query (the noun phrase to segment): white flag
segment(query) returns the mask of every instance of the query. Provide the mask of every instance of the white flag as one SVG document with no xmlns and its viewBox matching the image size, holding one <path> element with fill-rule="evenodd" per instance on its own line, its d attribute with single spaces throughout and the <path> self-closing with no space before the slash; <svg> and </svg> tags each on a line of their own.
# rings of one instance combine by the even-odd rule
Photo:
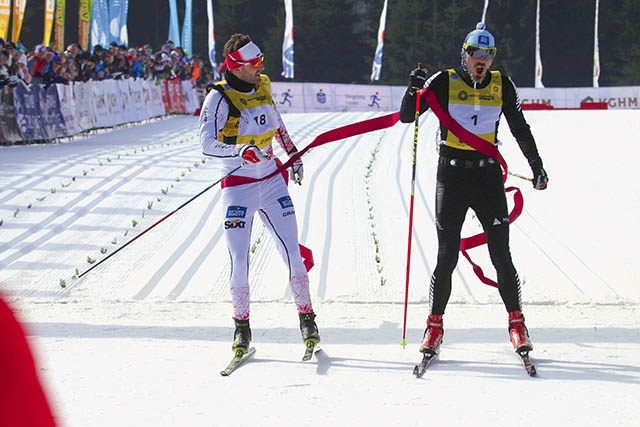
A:
<svg viewBox="0 0 640 427">
<path fill-rule="evenodd" d="M 536 35 L 535 58 L 535 70 L 534 87 L 539 88 L 543 88 L 544 86 L 542 82 L 542 75 L 543 71 L 542 66 L 540 51 L 540 0 L 537 1 L 536 18 Z"/>
<path fill-rule="evenodd" d="M 486 15 L 489 5 L 489 0 L 485 0 L 483 10 L 482 18 L 481 22 L 484 23 L 486 22 Z"/>
<path fill-rule="evenodd" d="M 284 38 L 282 48 L 282 62 L 283 70 L 281 75 L 286 78 L 294 79 L 294 34 L 293 21 L 292 0 L 284 0 L 285 12 L 285 25 Z"/>
<path fill-rule="evenodd" d="M 168 39 L 172 41 L 176 47 L 177 46 L 181 45 L 178 19 L 178 15 L 177 4 L 176 0 L 169 0 L 169 8 L 170 12 L 169 21 L 169 28 Z"/>
<path fill-rule="evenodd" d="M 214 80 L 220 80 L 221 76 L 218 70 L 218 65 L 216 61 L 215 33 L 214 28 L 214 20 L 212 0 L 208 0 L 207 3 L 208 27 L 208 42 L 209 56 L 210 62 L 212 66 L 214 75 Z"/>
<path fill-rule="evenodd" d="M 593 80 L 593 87 L 599 87 L 600 64 L 599 63 L 599 53 L 598 30 L 598 26 L 599 4 L 599 0 L 596 0 L 595 5 L 595 17 L 594 40 L 594 45 Z"/>
<path fill-rule="evenodd" d="M 371 75 L 370 77 L 371 81 L 375 81 L 380 80 L 381 74 L 382 60 L 383 54 L 384 36 L 386 24 L 387 6 L 388 2 L 385 0 L 383 5 L 383 9 L 380 17 L 377 46 L 375 51 Z"/>
<path fill-rule="evenodd" d="M 185 8 L 182 31 L 181 46 L 183 50 L 188 51 L 187 57 L 193 55 L 193 43 L 192 39 L 193 27 L 193 22 L 192 15 L 193 11 L 192 4 L 192 0 L 185 0 Z"/>
</svg>

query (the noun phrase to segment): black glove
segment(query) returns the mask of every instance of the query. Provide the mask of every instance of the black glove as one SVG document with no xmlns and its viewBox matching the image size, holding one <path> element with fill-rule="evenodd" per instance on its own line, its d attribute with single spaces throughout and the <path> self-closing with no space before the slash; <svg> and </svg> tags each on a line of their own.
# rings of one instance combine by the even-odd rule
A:
<svg viewBox="0 0 640 427">
<path fill-rule="evenodd" d="M 410 94 L 414 94 L 418 91 L 422 90 L 427 80 L 427 70 L 424 66 L 423 68 L 417 68 L 411 71 L 410 75 L 410 79 L 408 87 Z"/>
<path fill-rule="evenodd" d="M 537 190 L 543 190 L 547 188 L 549 178 L 547 174 L 542 165 L 542 161 L 539 157 L 529 163 L 532 169 L 533 175 L 532 183 L 534 188 Z"/>
</svg>

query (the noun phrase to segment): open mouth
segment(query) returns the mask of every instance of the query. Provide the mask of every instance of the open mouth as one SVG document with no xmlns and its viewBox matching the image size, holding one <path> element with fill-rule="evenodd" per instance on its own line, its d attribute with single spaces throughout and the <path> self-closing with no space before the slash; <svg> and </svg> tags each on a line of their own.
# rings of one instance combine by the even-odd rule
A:
<svg viewBox="0 0 640 427">
<path fill-rule="evenodd" d="M 474 68 L 475 74 L 478 76 L 482 76 L 484 73 L 486 69 L 485 65 L 483 64 L 477 64 Z"/>
</svg>

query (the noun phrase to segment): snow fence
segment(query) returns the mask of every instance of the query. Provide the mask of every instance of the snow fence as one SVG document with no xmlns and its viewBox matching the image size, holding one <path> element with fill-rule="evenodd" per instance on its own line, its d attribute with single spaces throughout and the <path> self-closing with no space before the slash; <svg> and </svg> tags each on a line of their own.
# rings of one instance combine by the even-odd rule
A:
<svg viewBox="0 0 640 427">
<path fill-rule="evenodd" d="M 24 142 L 48 142 L 61 138 L 70 137 L 90 130 L 113 127 L 127 123 L 138 122 L 175 113 L 193 114 L 201 105 L 197 89 L 188 81 L 173 79 L 157 81 L 134 79 L 75 82 L 66 85 L 58 84 L 47 86 L 35 84 L 29 86 L 21 85 L 11 88 L 5 88 L 0 91 L 0 144 L 8 144 Z"/>
</svg>

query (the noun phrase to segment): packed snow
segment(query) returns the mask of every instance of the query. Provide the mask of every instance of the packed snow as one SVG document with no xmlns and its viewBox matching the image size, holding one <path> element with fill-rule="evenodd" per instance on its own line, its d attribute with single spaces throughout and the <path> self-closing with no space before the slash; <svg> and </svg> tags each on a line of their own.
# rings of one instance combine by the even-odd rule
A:
<svg viewBox="0 0 640 427">
<path fill-rule="evenodd" d="M 495 289 L 480 283 L 462 256 L 454 275 L 454 289 L 445 317 L 445 336 L 441 354 L 421 380 L 412 375 L 428 311 L 428 284 L 437 246 L 433 216 L 437 135 L 434 116 L 420 117 L 414 220 L 407 313 L 406 348 L 402 346 L 413 135 L 413 124 L 403 124 L 314 148 L 306 154 L 303 186 L 290 186 L 298 218 L 301 243 L 313 250 L 315 265 L 310 272 L 312 296 L 322 339 L 321 350 L 311 362 L 304 362 L 296 312 L 287 287 L 287 272 L 265 228 L 254 228 L 250 271 L 254 359 L 226 378 L 219 374 L 231 357 L 232 313 L 228 286 L 229 262 L 221 225 L 220 187 L 216 185 L 194 198 L 220 178 L 217 161 L 202 156 L 197 135 L 197 117 L 179 116 L 98 132 L 59 143 L 0 147 L 0 290 L 27 329 L 44 384 L 59 424 L 65 427 L 366 425 L 405 426 L 519 425 L 634 426 L 640 414 L 636 401 L 640 375 L 640 275 L 635 248 L 640 229 L 640 181 L 637 177 L 639 111 L 526 111 L 550 179 L 548 190 L 535 191 L 529 182 L 510 175 L 506 184 L 521 188 L 526 209 L 511 227 L 511 250 L 523 284 L 523 306 L 535 349 L 531 354 L 540 376 L 528 377 L 509 343 L 505 310 Z M 288 129 L 300 149 L 327 130 L 376 116 L 368 113 L 285 114 Z M 531 175 L 525 160 L 504 123 L 500 124 L 501 151 L 515 174 Z M 470 252 L 489 277 L 494 275 L 484 246 Z M 465 225 L 465 237 L 481 230 L 471 211 Z"/>
</svg>

